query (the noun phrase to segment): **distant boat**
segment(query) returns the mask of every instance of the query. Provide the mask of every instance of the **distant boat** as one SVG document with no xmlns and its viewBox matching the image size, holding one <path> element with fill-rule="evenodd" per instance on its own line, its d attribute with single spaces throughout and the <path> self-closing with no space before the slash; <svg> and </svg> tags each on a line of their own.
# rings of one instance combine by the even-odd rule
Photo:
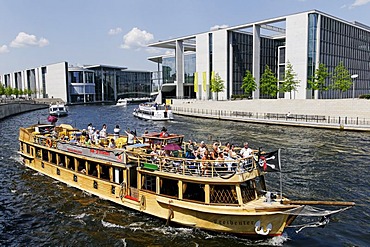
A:
<svg viewBox="0 0 370 247">
<path fill-rule="evenodd" d="M 143 103 L 139 105 L 139 108 L 134 109 L 133 115 L 141 119 L 148 120 L 172 120 L 174 119 L 172 111 L 169 105 L 158 105 L 157 103 L 149 102 L 147 103 Z"/>
<path fill-rule="evenodd" d="M 118 99 L 117 104 L 116 102 L 116 106 L 127 106 L 128 102 L 128 100 L 126 99 L 120 99 L 122 98 Z"/>
<path fill-rule="evenodd" d="M 68 115 L 68 111 L 67 108 L 64 103 L 54 103 L 56 104 L 51 104 L 49 108 L 49 114 L 52 116 L 58 116 L 56 117 L 64 116 Z"/>
</svg>

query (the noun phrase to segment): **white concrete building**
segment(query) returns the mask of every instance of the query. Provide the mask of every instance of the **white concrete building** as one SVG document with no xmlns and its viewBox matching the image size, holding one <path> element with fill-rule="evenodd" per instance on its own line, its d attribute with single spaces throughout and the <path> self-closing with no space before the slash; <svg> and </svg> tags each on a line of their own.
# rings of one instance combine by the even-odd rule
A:
<svg viewBox="0 0 370 247">
<path fill-rule="evenodd" d="M 261 93 L 259 88 L 260 80 L 267 64 L 280 82 L 283 80 L 287 63 L 292 64 L 299 85 L 296 91 L 277 94 L 276 98 L 287 98 L 302 99 L 321 98 L 326 99 L 359 97 L 357 96 L 370 93 L 370 27 L 357 22 L 349 22 L 316 10 L 304 12 L 240 25 L 162 41 L 150 44 L 150 47 L 172 49 L 175 53 L 173 57 L 163 56 L 151 57 L 150 60 L 159 64 L 158 68 L 162 74 L 162 93 L 165 98 L 194 98 L 206 100 L 214 98 L 215 94 L 210 91 L 210 80 L 215 73 L 219 74 L 225 85 L 225 90 L 219 93 L 219 99 L 229 99 L 236 95 L 245 94 L 241 87 L 246 70 L 251 71 L 258 85 L 252 96 L 256 99 L 270 97 Z M 329 72 L 333 72 L 335 68 L 341 61 L 352 75 L 358 75 L 353 84 L 351 89 L 343 93 L 336 90 L 312 90 L 307 82 L 314 74 L 320 63 L 325 64 Z M 327 87 L 333 82 L 328 78 L 326 82 Z M 190 62 L 185 59 L 190 56 L 194 57 Z"/>
</svg>

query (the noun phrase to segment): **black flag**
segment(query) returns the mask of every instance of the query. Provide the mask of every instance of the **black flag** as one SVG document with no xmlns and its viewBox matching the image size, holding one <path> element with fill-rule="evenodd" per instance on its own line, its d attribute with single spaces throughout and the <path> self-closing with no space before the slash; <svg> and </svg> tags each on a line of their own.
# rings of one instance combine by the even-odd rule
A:
<svg viewBox="0 0 370 247">
<path fill-rule="evenodd" d="M 276 150 L 276 151 L 268 153 L 263 154 L 259 154 L 259 161 L 258 163 L 260 170 L 267 172 L 279 172 L 281 171 L 280 160 L 279 153 L 280 155 L 280 150 Z"/>
</svg>

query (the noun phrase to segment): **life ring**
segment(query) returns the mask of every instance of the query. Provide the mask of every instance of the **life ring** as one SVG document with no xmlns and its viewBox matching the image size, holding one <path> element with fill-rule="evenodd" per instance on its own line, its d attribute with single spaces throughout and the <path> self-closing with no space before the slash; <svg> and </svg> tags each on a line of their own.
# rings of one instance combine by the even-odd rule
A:
<svg viewBox="0 0 370 247">
<path fill-rule="evenodd" d="M 46 146 L 50 147 L 51 149 L 52 145 L 52 141 L 49 137 L 46 141 Z"/>
</svg>

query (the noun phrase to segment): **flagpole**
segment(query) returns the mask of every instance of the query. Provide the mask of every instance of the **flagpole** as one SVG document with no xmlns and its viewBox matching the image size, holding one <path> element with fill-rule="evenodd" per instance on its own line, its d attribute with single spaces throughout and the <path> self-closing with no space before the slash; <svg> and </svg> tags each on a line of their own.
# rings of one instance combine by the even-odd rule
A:
<svg viewBox="0 0 370 247">
<path fill-rule="evenodd" d="M 280 158 L 280 147 L 278 150 L 278 162 L 280 169 L 280 197 L 282 201 L 282 172 Z"/>
</svg>

